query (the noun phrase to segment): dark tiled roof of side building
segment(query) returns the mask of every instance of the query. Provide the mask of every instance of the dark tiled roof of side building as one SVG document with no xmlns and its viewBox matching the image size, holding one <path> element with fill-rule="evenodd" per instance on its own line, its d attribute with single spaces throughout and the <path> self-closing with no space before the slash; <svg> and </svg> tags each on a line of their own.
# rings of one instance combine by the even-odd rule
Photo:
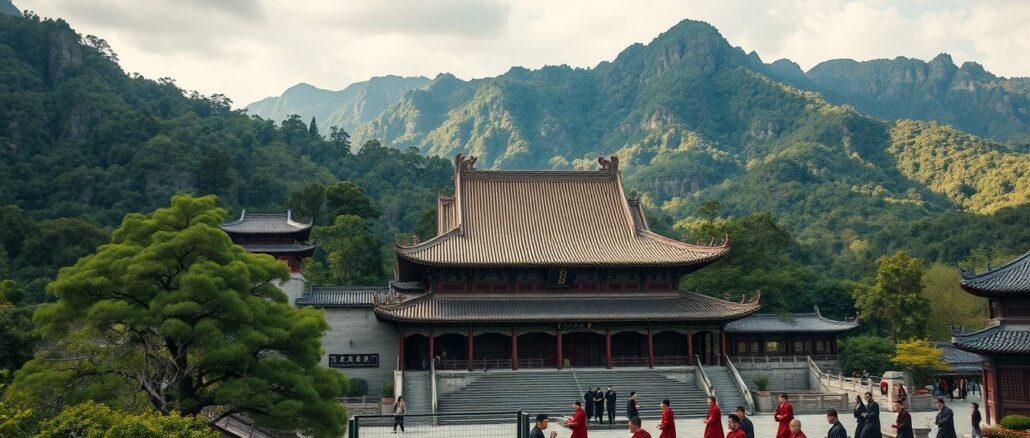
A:
<svg viewBox="0 0 1030 438">
<path fill-rule="evenodd" d="M 859 324 L 857 320 L 838 321 L 823 317 L 817 307 L 814 313 L 798 313 L 784 316 L 776 314 L 756 314 L 728 323 L 725 328 L 727 333 L 774 333 L 797 332 L 820 333 L 843 332 L 857 328 Z"/>
<path fill-rule="evenodd" d="M 759 308 L 758 301 L 734 303 L 690 292 L 673 292 L 664 294 L 646 293 L 596 294 L 587 296 L 575 294 L 548 294 L 511 296 L 503 295 L 473 295 L 429 293 L 403 301 L 376 305 L 375 310 L 378 319 L 389 321 L 434 324 L 476 323 L 539 323 L 562 322 L 611 322 L 708 321 L 731 320 L 747 316 Z"/>
<path fill-rule="evenodd" d="M 967 272 L 963 272 L 962 288 L 971 294 L 983 296 L 1002 296 L 1021 295 L 1030 296 L 1030 250 L 1025 254 L 1002 266 L 977 275 Z"/>
<path fill-rule="evenodd" d="M 268 214 L 248 213 L 244 209 L 239 218 L 222 224 L 221 228 L 228 233 L 249 234 L 279 234 L 294 233 L 308 231 L 312 225 L 311 223 L 302 223 L 294 221 L 292 215 L 292 211 L 288 210 L 285 214 Z"/>
<path fill-rule="evenodd" d="M 364 307 L 371 308 L 377 302 L 386 302 L 391 293 L 389 287 L 364 287 L 358 286 L 354 287 L 340 286 L 310 286 L 295 302 L 296 306 L 333 307 Z"/>
<path fill-rule="evenodd" d="M 937 342 L 934 344 L 944 352 L 940 359 L 951 367 L 950 372 L 952 373 L 965 374 L 978 373 L 982 370 L 983 362 L 983 357 L 975 353 L 957 349 L 952 344 L 945 342 Z"/>
<path fill-rule="evenodd" d="M 459 158 L 455 177 L 455 198 L 442 199 L 438 221 L 440 235 L 427 241 L 408 246 L 397 245 L 396 252 L 399 258 L 419 264 L 438 266 L 533 266 L 537 267 L 574 266 L 699 267 L 715 261 L 730 249 L 723 241 L 721 245 L 690 244 L 659 235 L 649 230 L 637 202 L 628 200 L 624 192 L 618 170 L 613 169 L 590 171 L 476 171 Z"/>
<path fill-rule="evenodd" d="M 1030 354 L 1030 325 L 1013 325 L 999 324 L 974 332 L 954 336 L 952 342 L 955 347 L 961 350 L 982 354 Z"/>
</svg>

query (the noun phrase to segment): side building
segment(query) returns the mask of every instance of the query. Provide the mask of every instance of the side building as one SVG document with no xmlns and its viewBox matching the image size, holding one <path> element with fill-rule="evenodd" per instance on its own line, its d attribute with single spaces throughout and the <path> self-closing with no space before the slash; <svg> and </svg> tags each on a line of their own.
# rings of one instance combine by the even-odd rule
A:
<svg viewBox="0 0 1030 438">
<path fill-rule="evenodd" d="M 310 236 L 312 224 L 296 222 L 292 217 L 292 211 L 288 210 L 285 214 L 248 214 L 244 209 L 239 218 L 222 224 L 220 228 L 228 234 L 234 243 L 243 246 L 246 251 L 270 255 L 287 263 L 291 271 L 291 279 L 280 285 L 292 304 L 302 294 L 304 282 L 300 269 L 300 262 L 304 259 L 313 256 L 316 247 L 307 243 Z"/>
<path fill-rule="evenodd" d="M 989 299 L 990 320 L 986 329 L 954 336 L 952 342 L 957 349 L 978 354 L 983 357 L 982 379 L 986 422 L 997 424 L 1004 417 L 1010 415 L 1030 415 L 1030 251 L 1022 256 L 1005 265 L 978 275 L 968 272 L 963 272 L 962 288 L 969 293 Z"/>
</svg>

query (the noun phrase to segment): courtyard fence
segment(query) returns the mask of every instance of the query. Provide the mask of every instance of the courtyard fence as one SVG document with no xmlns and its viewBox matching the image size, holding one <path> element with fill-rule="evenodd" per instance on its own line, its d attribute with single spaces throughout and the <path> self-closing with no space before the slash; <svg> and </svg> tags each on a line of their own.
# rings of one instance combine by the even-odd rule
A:
<svg viewBox="0 0 1030 438">
<path fill-rule="evenodd" d="M 363 415 L 353 416 L 348 423 L 348 438 L 370 438 L 395 437 L 394 430 L 399 432 L 403 430 L 405 435 L 427 438 L 524 438 L 528 437 L 531 420 L 525 412 L 515 411 L 448 413 L 446 414 L 407 414 L 402 416 L 386 415 Z"/>
</svg>

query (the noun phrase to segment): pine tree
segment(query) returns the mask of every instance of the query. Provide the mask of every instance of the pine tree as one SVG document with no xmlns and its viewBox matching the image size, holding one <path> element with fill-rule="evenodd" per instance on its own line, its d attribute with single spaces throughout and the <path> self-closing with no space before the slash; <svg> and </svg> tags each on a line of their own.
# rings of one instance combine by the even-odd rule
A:
<svg viewBox="0 0 1030 438">
<path fill-rule="evenodd" d="M 309 124 L 308 130 L 309 134 L 312 139 L 318 138 L 319 134 L 318 126 L 317 125 L 316 118 L 313 116 Z"/>
</svg>

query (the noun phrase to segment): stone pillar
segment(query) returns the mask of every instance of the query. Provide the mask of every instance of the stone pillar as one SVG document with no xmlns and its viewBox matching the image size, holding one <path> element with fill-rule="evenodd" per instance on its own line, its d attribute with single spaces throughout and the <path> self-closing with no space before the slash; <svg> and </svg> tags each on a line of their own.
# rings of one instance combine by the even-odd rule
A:
<svg viewBox="0 0 1030 438">
<path fill-rule="evenodd" d="M 512 330 L 511 345 L 511 366 L 513 370 L 518 370 L 518 352 L 517 335 L 517 331 L 513 326 Z"/>
<path fill-rule="evenodd" d="M 610 370 L 612 367 L 612 363 L 611 340 L 611 334 L 610 327 L 606 327 L 605 339 L 606 351 L 606 367 Z"/>
<path fill-rule="evenodd" d="M 720 353 L 719 364 L 725 366 L 725 358 L 727 354 L 727 340 L 725 332 L 723 328 L 720 332 Z"/>
<path fill-rule="evenodd" d="M 556 365 L 557 369 L 562 369 L 563 365 L 563 357 L 562 350 L 563 352 L 562 339 L 562 334 L 559 326 L 556 329 Z"/>
<path fill-rule="evenodd" d="M 694 360 L 693 341 L 692 336 L 693 338 L 693 329 L 688 327 L 687 334 L 687 345 L 688 365 L 694 365 Z"/>
<path fill-rule="evenodd" d="M 467 367 L 469 371 L 472 371 L 474 366 L 473 360 L 474 356 L 473 348 L 474 342 L 474 329 L 471 327 L 469 327 L 467 337 L 467 350 L 466 354 L 467 358 Z"/>
<path fill-rule="evenodd" d="M 654 352 L 653 335 L 652 330 L 650 325 L 648 325 L 647 332 L 647 343 L 648 365 L 649 369 L 654 367 Z"/>
<path fill-rule="evenodd" d="M 435 365 L 435 339 L 434 334 L 431 328 L 428 335 L 428 350 L 429 360 L 431 364 Z"/>
<path fill-rule="evenodd" d="M 399 344 L 398 355 L 398 360 L 397 369 L 402 371 L 405 367 L 405 338 L 403 330 L 399 330 L 398 333 Z"/>
</svg>

